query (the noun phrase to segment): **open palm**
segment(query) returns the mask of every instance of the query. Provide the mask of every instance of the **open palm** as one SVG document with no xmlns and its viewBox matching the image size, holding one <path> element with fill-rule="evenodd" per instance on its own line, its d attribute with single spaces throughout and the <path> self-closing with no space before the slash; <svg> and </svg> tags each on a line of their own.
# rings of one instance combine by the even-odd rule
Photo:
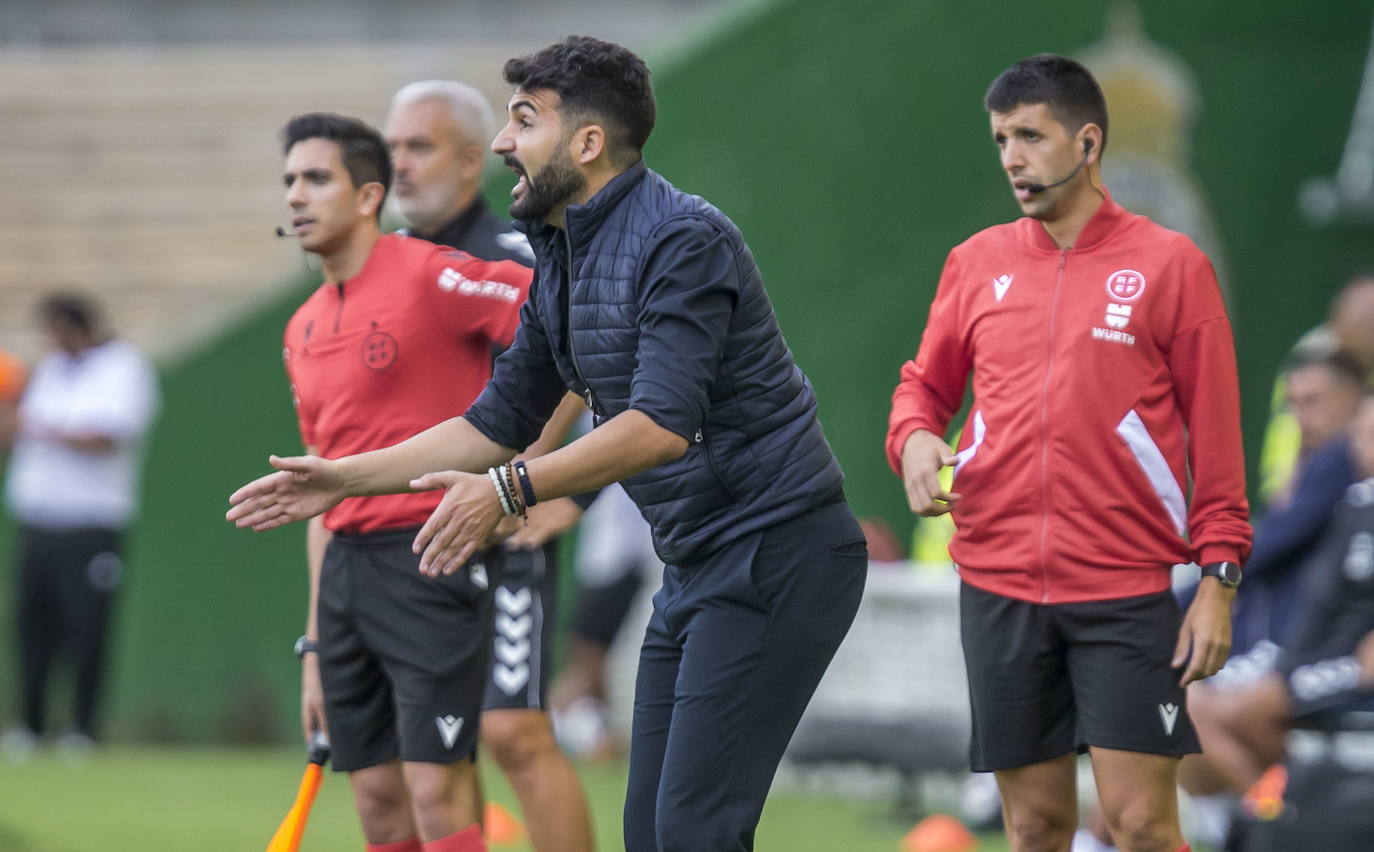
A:
<svg viewBox="0 0 1374 852">
<path fill-rule="evenodd" d="M 281 458 L 270 455 L 269 462 L 279 470 L 246 484 L 229 496 L 231 507 L 225 518 L 240 528 L 249 527 L 256 531 L 266 530 L 321 514 L 341 501 L 346 495 L 343 481 L 334 462 L 315 456 Z"/>
</svg>

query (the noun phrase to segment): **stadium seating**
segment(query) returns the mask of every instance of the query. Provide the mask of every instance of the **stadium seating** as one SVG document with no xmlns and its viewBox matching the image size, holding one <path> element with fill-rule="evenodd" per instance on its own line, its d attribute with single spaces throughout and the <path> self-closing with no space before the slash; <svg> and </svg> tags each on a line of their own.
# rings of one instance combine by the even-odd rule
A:
<svg viewBox="0 0 1374 852">
<path fill-rule="evenodd" d="M 8 48 L 0 57 L 0 113 L 7 117 L 0 138 L 0 184 L 6 187 L 6 203 L 0 207 L 0 343 L 31 356 L 40 345 L 29 315 L 37 292 L 64 283 L 94 290 L 110 308 L 116 329 L 157 356 L 170 356 L 250 311 L 304 268 L 294 245 L 271 234 L 285 219 L 279 180 L 278 129 L 291 114 L 321 109 L 352 113 L 379 123 L 392 91 L 421 74 L 457 75 L 474 81 L 500 102 L 504 97 L 499 64 L 524 46 L 493 42 L 459 52 L 410 45 L 307 48 L 297 46 Z"/>
</svg>

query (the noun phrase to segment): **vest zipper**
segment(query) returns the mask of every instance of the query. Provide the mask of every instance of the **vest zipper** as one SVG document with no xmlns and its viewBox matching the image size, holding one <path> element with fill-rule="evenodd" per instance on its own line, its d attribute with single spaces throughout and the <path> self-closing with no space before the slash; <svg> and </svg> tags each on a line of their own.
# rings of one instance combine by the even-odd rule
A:
<svg viewBox="0 0 1374 852">
<path fill-rule="evenodd" d="M 729 486 L 717 467 L 709 443 L 705 438 L 703 429 L 699 429 L 693 439 L 702 446 L 705 460 L 708 469 L 725 495 L 733 502 L 738 502 L 738 498 Z"/>
<path fill-rule="evenodd" d="M 1048 562 L 1049 491 L 1048 474 L 1049 426 L 1049 400 L 1056 345 L 1055 334 L 1058 307 L 1063 275 L 1070 249 L 1061 249 L 1056 275 L 1055 285 L 1052 297 L 1048 334 L 1049 348 L 1042 399 L 1041 422 L 1041 479 L 1042 521 L 1040 555 L 1042 603 L 1049 603 Z"/>
<path fill-rule="evenodd" d="M 344 306 L 345 292 L 345 281 L 339 281 L 336 285 L 338 297 L 338 304 L 333 330 L 337 334 L 340 330 L 341 319 Z"/>
<path fill-rule="evenodd" d="M 566 329 L 569 359 L 576 375 L 584 387 L 583 399 L 591 412 L 594 428 L 600 425 L 601 416 L 594 394 L 581 370 L 576 356 L 575 337 L 572 322 L 571 297 L 574 279 L 571 241 L 568 233 L 565 229 L 563 233 L 566 251 L 567 265 L 567 282 L 564 295 L 565 301 Z"/>
</svg>

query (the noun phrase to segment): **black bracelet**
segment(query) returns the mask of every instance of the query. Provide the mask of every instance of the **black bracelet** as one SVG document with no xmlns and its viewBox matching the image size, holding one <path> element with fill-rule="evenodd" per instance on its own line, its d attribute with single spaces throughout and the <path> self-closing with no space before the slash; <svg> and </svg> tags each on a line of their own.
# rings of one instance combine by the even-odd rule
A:
<svg viewBox="0 0 1374 852">
<path fill-rule="evenodd" d="M 520 489 L 527 508 L 537 505 L 537 499 L 530 480 L 525 462 L 521 460 L 514 462 L 514 468 L 519 480 Z"/>
</svg>

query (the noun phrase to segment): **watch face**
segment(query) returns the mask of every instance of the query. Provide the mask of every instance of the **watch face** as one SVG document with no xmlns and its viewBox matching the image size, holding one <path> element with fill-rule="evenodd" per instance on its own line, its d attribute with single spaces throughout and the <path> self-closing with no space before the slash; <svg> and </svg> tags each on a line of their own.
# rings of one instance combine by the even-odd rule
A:
<svg viewBox="0 0 1374 852">
<path fill-rule="evenodd" d="M 1207 574 L 1216 576 L 1224 585 L 1232 587 L 1238 586 L 1241 582 L 1242 574 L 1240 564 L 1233 562 L 1221 562 L 1209 567 Z"/>
</svg>

